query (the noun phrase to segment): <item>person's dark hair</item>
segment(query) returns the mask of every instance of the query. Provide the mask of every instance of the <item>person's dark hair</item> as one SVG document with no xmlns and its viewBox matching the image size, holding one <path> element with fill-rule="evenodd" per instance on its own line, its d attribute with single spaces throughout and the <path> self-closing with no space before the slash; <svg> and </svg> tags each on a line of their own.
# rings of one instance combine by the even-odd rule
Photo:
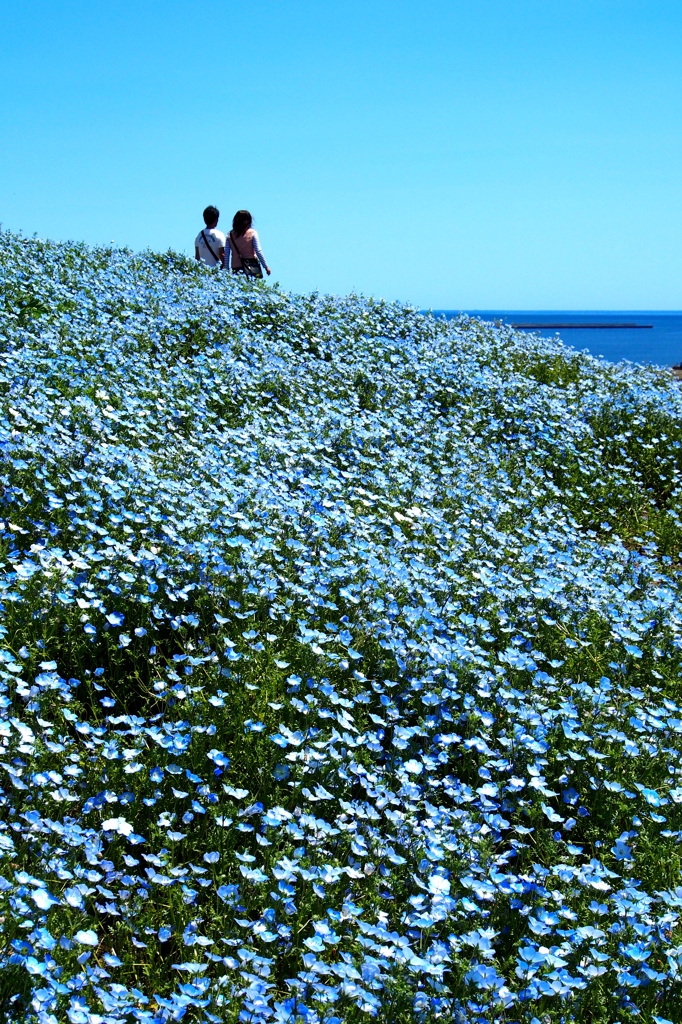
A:
<svg viewBox="0 0 682 1024">
<path fill-rule="evenodd" d="M 249 211 L 245 210 L 239 210 L 234 216 L 232 225 L 233 231 L 236 237 L 241 237 L 252 225 L 253 219 Z"/>
<path fill-rule="evenodd" d="M 210 226 L 214 225 L 218 222 L 220 214 L 219 210 L 214 205 L 208 205 L 203 212 L 203 218 L 206 226 Z"/>
</svg>

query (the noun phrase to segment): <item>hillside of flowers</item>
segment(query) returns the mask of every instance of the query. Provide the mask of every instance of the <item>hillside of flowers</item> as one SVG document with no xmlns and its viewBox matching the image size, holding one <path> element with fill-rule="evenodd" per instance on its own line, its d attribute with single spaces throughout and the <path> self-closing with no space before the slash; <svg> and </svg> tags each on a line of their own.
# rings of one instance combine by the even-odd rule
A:
<svg viewBox="0 0 682 1024">
<path fill-rule="evenodd" d="M 0 237 L 0 534 L 0 1020 L 8 1024 L 164 1024 L 171 1021 L 268 1024 L 656 1022 L 682 1022 L 682 394 L 667 370 L 604 362 L 550 341 L 465 317 L 448 323 L 404 306 L 358 297 L 297 296 L 214 272 L 181 256 L 53 243 L 2 233 Z"/>
</svg>

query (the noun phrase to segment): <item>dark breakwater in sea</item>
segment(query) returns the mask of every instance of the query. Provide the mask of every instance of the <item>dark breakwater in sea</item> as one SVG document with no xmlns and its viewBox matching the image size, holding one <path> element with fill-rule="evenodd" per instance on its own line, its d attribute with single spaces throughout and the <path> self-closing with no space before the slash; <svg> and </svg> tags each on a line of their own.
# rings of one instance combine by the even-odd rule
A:
<svg viewBox="0 0 682 1024">
<path fill-rule="evenodd" d="M 553 337 L 558 334 L 564 342 L 579 350 L 587 349 L 592 355 L 601 356 L 614 362 L 626 359 L 638 363 L 653 363 L 669 367 L 682 361 L 682 312 L 612 311 L 501 311 L 467 310 L 468 314 L 486 321 L 517 325 L 530 332 L 537 331 L 542 337 Z M 459 310 L 434 310 L 434 315 L 450 319 L 459 315 Z"/>
</svg>

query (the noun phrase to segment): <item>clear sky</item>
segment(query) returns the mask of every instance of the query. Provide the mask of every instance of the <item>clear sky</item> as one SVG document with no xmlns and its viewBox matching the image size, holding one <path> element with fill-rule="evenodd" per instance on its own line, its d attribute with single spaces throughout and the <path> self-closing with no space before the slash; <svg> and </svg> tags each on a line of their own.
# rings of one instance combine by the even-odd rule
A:
<svg viewBox="0 0 682 1024">
<path fill-rule="evenodd" d="M 682 3 L 678 0 L 283 0 L 0 0 L 0 220 L 6 228 L 44 236 L 191 252 L 205 204 L 220 206 L 223 228 L 240 206 L 252 210 L 274 278 L 287 288 L 345 293 L 351 289 L 441 309 L 682 309 Z"/>
</svg>

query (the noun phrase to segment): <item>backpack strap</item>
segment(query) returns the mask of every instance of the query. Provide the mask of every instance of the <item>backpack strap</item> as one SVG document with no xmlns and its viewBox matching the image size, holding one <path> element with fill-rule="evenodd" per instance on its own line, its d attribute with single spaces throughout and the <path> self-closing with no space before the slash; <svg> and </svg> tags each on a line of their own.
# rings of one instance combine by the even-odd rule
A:
<svg viewBox="0 0 682 1024">
<path fill-rule="evenodd" d="M 230 231 L 229 236 L 230 241 L 233 243 L 234 247 L 239 258 L 243 261 L 244 258 L 241 253 L 238 247 L 232 231 Z"/>
<path fill-rule="evenodd" d="M 220 262 L 219 258 L 214 251 L 207 238 L 203 229 L 202 228 L 201 235 L 206 246 L 218 264 Z"/>
</svg>

